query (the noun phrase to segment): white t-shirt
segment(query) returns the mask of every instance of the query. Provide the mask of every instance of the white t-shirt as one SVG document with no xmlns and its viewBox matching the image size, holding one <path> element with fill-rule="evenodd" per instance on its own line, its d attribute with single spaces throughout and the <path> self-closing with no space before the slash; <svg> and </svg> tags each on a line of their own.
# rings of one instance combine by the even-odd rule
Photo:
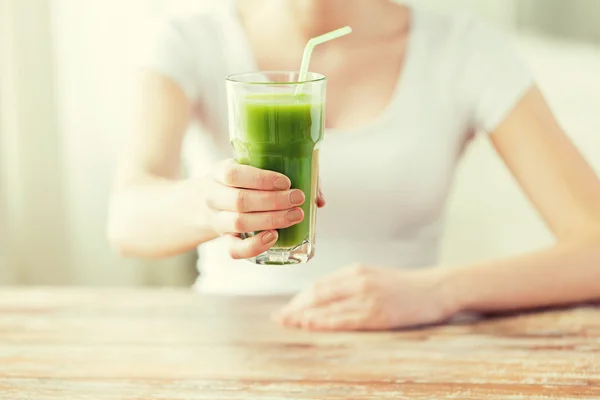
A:
<svg viewBox="0 0 600 400">
<path fill-rule="evenodd" d="M 443 15 L 412 6 L 413 20 L 403 71 L 392 99 L 381 115 L 367 125 L 358 129 L 326 131 L 320 154 L 320 176 L 328 204 L 317 213 L 316 255 L 308 264 L 288 267 L 257 266 L 243 260 L 231 260 L 220 238 L 199 247 L 199 278 L 195 287 L 206 293 L 257 294 L 294 293 L 322 276 L 342 267 L 357 263 L 379 266 L 406 268 L 433 266 L 437 263 L 444 222 L 445 205 L 457 163 L 466 144 L 476 131 L 492 132 L 533 84 L 530 72 L 507 40 L 495 31 L 467 15 Z M 218 12 L 174 19 L 164 29 L 155 44 L 147 65 L 176 82 L 198 107 L 201 129 L 190 131 L 185 146 L 185 158 L 192 161 L 196 173 L 201 173 L 215 162 L 232 156 L 228 135 L 225 78 L 229 74 L 257 70 L 256 64 L 243 28 L 233 10 L 226 8 Z"/>
</svg>

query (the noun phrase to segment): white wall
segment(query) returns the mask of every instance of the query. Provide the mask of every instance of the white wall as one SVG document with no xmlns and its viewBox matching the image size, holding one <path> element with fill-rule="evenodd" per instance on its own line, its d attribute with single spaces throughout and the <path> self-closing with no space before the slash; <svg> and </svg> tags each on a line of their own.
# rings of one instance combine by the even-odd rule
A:
<svg viewBox="0 0 600 400">
<path fill-rule="evenodd" d="M 591 42 L 600 43 L 600 1 L 594 0 L 519 0 L 517 4 L 519 26 L 527 26 L 558 37 L 567 37 Z"/>
<path fill-rule="evenodd" d="M 408 3 L 412 3 L 418 5 L 423 5 L 429 8 L 446 12 L 461 10 L 468 10 L 473 12 L 489 22 L 504 28 L 511 28 L 515 26 L 516 18 L 516 2 L 519 0 L 409 0 Z"/>
</svg>

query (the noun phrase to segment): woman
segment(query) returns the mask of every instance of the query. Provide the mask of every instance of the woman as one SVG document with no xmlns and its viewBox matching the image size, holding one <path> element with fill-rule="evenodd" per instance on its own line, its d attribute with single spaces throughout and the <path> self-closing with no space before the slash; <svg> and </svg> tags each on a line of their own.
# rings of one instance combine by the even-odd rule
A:
<svg viewBox="0 0 600 400">
<path fill-rule="evenodd" d="M 166 27 L 146 66 L 140 93 L 141 115 L 112 199 L 109 227 L 110 240 L 123 254 L 142 257 L 168 256 L 200 246 L 200 276 L 197 289 L 209 293 L 265 294 L 297 293 L 296 297 L 273 317 L 287 326 L 324 330 L 378 330 L 441 322 L 462 311 L 489 312 L 573 303 L 600 298 L 600 182 L 561 130 L 525 65 L 500 36 L 467 16 L 445 16 L 384 0 L 240 0 L 216 13 L 177 20 Z M 321 180 L 329 204 L 318 213 L 318 253 L 309 264 L 293 268 L 266 268 L 240 260 L 263 253 L 277 240 L 277 229 L 297 223 L 304 217 L 297 207 L 305 201 L 304 194 L 291 189 L 286 176 L 233 164 L 228 140 L 224 78 L 229 74 L 252 70 L 297 70 L 304 45 L 309 38 L 349 24 L 355 33 L 316 48 L 310 69 L 328 75 L 327 132 L 321 152 Z M 436 266 L 438 245 L 443 231 L 443 210 L 455 168 L 465 146 L 476 131 L 486 132 L 499 154 L 556 236 L 556 245 L 528 255 L 447 269 Z M 189 179 L 179 178 L 184 133 L 191 122 L 200 122 L 205 133 L 192 136 L 196 173 Z M 264 230 L 263 234 L 247 240 L 238 239 L 236 232 Z"/>
</svg>

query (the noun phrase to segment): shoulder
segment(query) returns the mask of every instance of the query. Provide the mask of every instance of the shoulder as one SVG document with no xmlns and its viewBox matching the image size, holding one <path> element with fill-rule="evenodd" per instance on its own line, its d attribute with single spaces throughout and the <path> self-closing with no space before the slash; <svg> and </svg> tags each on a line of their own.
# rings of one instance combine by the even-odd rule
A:
<svg viewBox="0 0 600 400">
<path fill-rule="evenodd" d="M 218 22 L 219 15 L 214 12 L 204 12 L 184 15 L 172 15 L 155 24 L 152 28 L 155 40 L 161 41 L 166 40 L 172 40 L 181 41 L 191 45 L 207 42 L 210 42 L 207 39 L 214 36 Z"/>
<path fill-rule="evenodd" d="M 220 31 L 219 14 L 216 10 L 215 11 L 182 15 L 172 15 L 159 21 L 152 22 L 148 28 L 148 34 L 140 44 L 140 66 L 148 68 L 165 76 L 181 87 L 191 100 L 196 101 L 201 97 L 206 89 L 206 84 L 211 81 L 213 70 L 220 44 L 218 37 Z"/>
<path fill-rule="evenodd" d="M 415 8 L 415 25 L 420 28 L 424 36 L 427 38 L 430 45 L 440 50 L 446 50 L 453 54 L 461 56 L 467 53 L 477 52 L 487 49 L 491 50 L 494 45 L 500 44 L 503 46 L 510 42 L 510 35 L 492 24 L 486 22 L 472 12 L 466 11 L 458 11 L 445 13 L 433 11 L 423 8 Z"/>
<path fill-rule="evenodd" d="M 531 87 L 533 80 L 530 70 L 513 42 L 514 37 L 510 33 L 484 21 L 469 12 L 460 12 L 444 14 L 427 11 L 418 12 L 417 25 L 426 39 L 427 57 L 422 57 L 423 63 L 434 64 L 431 68 L 443 86 L 448 89 L 452 96 L 452 104 L 466 117 L 468 126 L 475 129 L 492 132 L 506 116 L 527 90 Z"/>
<path fill-rule="evenodd" d="M 471 12 L 463 11 L 448 13 L 441 13 L 420 9 L 415 11 L 415 27 L 423 39 L 421 43 L 427 53 L 427 59 L 439 63 L 438 71 L 445 71 L 449 77 L 454 78 L 466 75 L 471 82 L 473 77 L 480 76 L 490 78 L 490 74 L 497 73 L 503 75 L 511 74 L 516 75 L 526 75 L 528 70 L 515 42 L 515 37 L 510 30 L 505 30 L 481 19 Z"/>
</svg>

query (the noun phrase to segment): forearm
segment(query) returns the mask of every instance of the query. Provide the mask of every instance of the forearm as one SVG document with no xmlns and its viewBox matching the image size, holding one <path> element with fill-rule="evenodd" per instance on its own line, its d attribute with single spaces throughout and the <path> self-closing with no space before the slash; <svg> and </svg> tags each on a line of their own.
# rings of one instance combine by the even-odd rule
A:
<svg viewBox="0 0 600 400">
<path fill-rule="evenodd" d="M 593 234 L 576 241 L 560 243 L 549 249 L 513 258 L 494 261 L 483 264 L 454 269 L 449 273 L 448 282 L 449 292 L 459 311 L 491 312 L 568 304 L 600 299 L 600 234 Z"/>
<path fill-rule="evenodd" d="M 122 255 L 129 256 L 154 258 L 170 256 L 188 251 L 207 241 L 214 239 L 217 235 L 210 227 L 204 204 L 202 183 L 182 180 L 173 180 L 155 177 L 146 177 L 124 185 L 113 194 L 111 201 L 109 215 L 108 233 L 111 243 Z"/>
</svg>

